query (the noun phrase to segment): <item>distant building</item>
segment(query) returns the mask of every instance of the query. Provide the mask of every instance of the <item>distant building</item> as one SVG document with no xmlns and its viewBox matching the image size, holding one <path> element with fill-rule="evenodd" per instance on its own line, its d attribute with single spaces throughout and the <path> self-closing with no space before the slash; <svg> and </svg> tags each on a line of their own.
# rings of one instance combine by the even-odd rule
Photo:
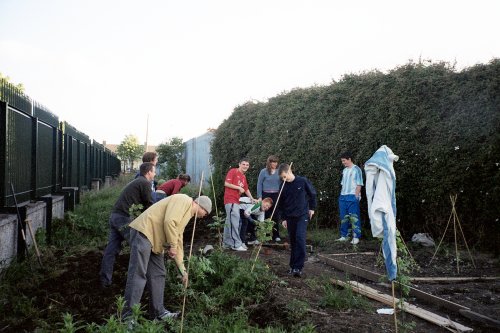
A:
<svg viewBox="0 0 500 333">
<path fill-rule="evenodd" d="M 211 156 L 210 151 L 211 143 L 214 137 L 215 129 L 209 129 L 205 134 L 189 140 L 185 142 L 185 151 L 186 171 L 191 177 L 191 181 L 194 185 L 200 181 L 202 172 L 204 172 L 204 185 L 208 185 L 211 174 L 210 164 Z"/>
</svg>

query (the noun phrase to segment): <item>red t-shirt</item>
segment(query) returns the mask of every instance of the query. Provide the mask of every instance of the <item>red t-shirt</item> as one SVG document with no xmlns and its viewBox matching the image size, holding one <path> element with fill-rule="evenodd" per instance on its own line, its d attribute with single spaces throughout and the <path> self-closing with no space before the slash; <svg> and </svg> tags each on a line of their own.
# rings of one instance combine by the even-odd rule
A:
<svg viewBox="0 0 500 333">
<path fill-rule="evenodd" d="M 246 192 L 248 189 L 246 177 L 244 174 L 240 172 L 238 168 L 234 168 L 230 169 L 226 176 L 225 181 L 231 184 L 243 187 Z M 239 204 L 240 193 L 239 190 L 230 188 L 225 186 L 224 199 L 224 204 Z"/>
<path fill-rule="evenodd" d="M 172 179 L 160 185 L 157 189 L 165 192 L 167 196 L 174 195 L 172 194 L 177 194 L 183 186 L 184 185 L 182 181 L 178 179 Z"/>
</svg>

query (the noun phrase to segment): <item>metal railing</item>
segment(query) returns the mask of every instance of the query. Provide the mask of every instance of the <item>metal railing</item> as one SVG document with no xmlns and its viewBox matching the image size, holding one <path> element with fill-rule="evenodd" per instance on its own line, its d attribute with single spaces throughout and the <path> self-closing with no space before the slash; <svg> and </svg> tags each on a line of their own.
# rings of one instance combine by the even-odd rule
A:
<svg viewBox="0 0 500 333">
<path fill-rule="evenodd" d="M 9 83 L 5 79 L 0 79 L 0 207 L 6 207 L 14 205 L 13 197 L 10 184 L 14 185 L 16 198 L 18 202 L 33 200 L 48 194 L 56 193 L 64 187 L 90 188 L 92 180 L 98 178 L 104 181 L 105 176 L 117 176 L 121 170 L 121 163 L 114 153 L 65 122 L 60 122 L 57 116 L 40 104 L 33 101 L 18 88 Z"/>
</svg>

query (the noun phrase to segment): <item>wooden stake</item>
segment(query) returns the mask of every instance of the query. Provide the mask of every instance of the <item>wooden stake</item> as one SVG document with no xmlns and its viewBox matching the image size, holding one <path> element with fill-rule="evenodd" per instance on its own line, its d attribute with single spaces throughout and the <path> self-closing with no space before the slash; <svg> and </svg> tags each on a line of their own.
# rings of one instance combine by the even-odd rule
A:
<svg viewBox="0 0 500 333">
<path fill-rule="evenodd" d="M 193 227 L 192 235 L 190 245 L 190 249 L 188 259 L 188 265 L 186 273 L 187 273 L 188 278 L 185 284 L 184 292 L 183 303 L 181 314 L 181 318 L 180 333 L 184 332 L 183 331 L 183 327 L 184 315 L 186 300 L 186 292 L 188 287 L 189 281 L 189 272 L 191 260 L 193 243 L 194 239 L 195 232 L 197 219 L 198 215 L 198 209 L 195 214 L 195 217 Z M 204 176 L 204 172 L 202 171 L 200 182 L 199 190 L 198 195 L 198 199 L 200 196 L 203 183 Z"/>
<path fill-rule="evenodd" d="M 394 315 L 395 331 L 396 333 L 398 332 L 397 315 L 396 301 L 395 294 L 395 290 L 394 281 L 390 281 L 392 282 L 392 293 L 393 305 Z"/>
<path fill-rule="evenodd" d="M 32 229 L 30 220 L 25 220 L 25 222 L 27 226 L 32 240 L 34 245 L 36 254 L 41 268 L 43 268 L 43 266 L 40 253 L 37 245 L 36 238 Z"/>
<path fill-rule="evenodd" d="M 212 191 L 214 202 L 216 217 L 219 218 L 217 206 L 215 190 L 214 185 L 213 177 L 213 173 L 211 173 L 210 177 L 211 181 Z M 220 228 L 218 228 L 217 233 L 218 231 L 219 247 L 220 248 L 222 248 L 222 244 L 223 240 L 220 230 Z M 210 165 L 210 161 L 208 159 L 208 165 Z"/>
</svg>

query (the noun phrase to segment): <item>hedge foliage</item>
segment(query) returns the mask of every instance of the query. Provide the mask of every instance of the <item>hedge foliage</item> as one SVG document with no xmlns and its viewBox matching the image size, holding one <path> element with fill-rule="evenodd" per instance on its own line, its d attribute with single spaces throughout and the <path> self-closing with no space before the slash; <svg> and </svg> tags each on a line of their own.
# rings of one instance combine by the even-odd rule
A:
<svg viewBox="0 0 500 333">
<path fill-rule="evenodd" d="M 401 159 L 395 164 L 397 183 L 398 228 L 408 237 L 414 232 L 430 232 L 436 239 L 442 236 L 451 212 L 450 194 L 458 194 L 457 211 L 468 243 L 495 246 L 499 241 L 500 195 L 500 59 L 493 59 L 487 64 L 481 64 L 459 71 L 446 62 L 409 63 L 385 73 L 377 71 L 346 75 L 339 81 L 326 86 L 317 86 L 285 92 L 264 102 L 250 102 L 236 107 L 233 113 L 217 129 L 211 150 L 218 195 L 221 199 L 223 188 L 223 178 L 230 167 L 236 167 L 241 156 L 248 156 L 251 166 L 247 174 L 252 193 L 256 192 L 256 182 L 260 169 L 264 167 L 268 155 L 277 154 L 282 162 L 293 162 L 294 173 L 306 176 L 312 181 L 318 192 L 318 222 L 325 226 L 334 226 L 339 224 L 337 198 L 340 190 L 341 166 L 339 155 L 347 149 L 354 154 L 356 163 L 363 169 L 363 165 L 382 144 L 389 146 Z M 362 200 L 366 226 L 368 226 L 366 215 L 366 200 Z"/>
</svg>

